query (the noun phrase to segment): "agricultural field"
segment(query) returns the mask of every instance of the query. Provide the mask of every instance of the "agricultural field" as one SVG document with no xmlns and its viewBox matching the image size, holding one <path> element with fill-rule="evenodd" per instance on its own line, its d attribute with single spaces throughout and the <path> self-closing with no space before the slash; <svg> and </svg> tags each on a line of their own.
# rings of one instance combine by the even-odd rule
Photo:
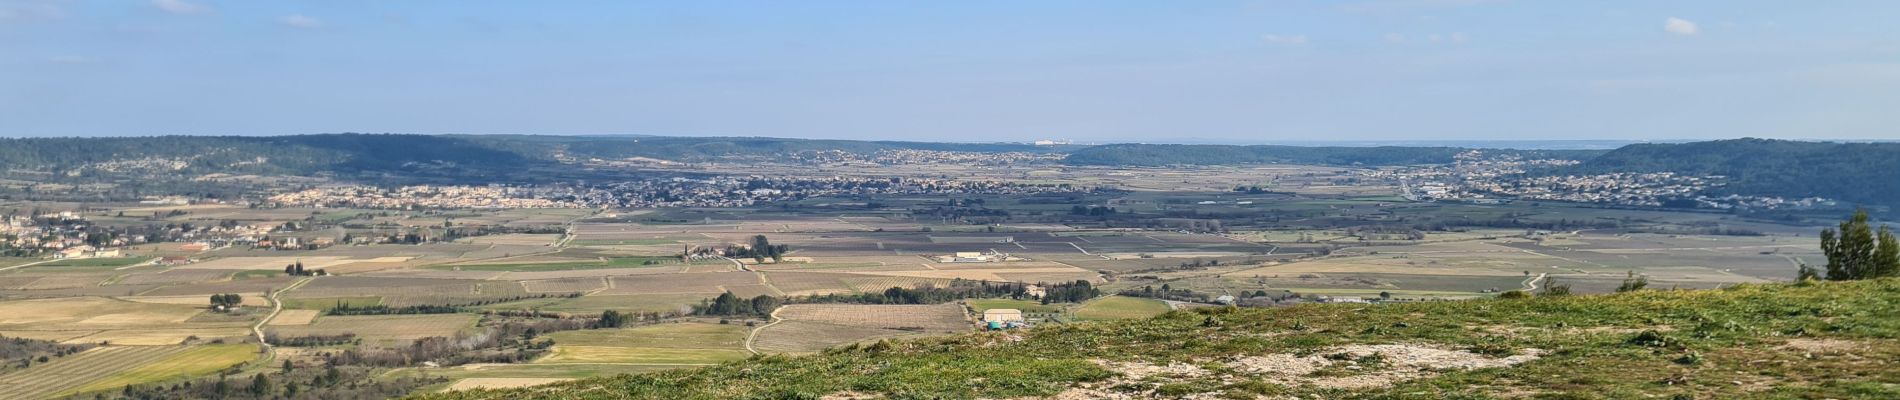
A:
<svg viewBox="0 0 1900 400">
<path fill-rule="evenodd" d="M 381 296 L 359 296 L 357 297 L 321 297 L 299 298 L 285 298 L 279 300 L 286 309 L 302 309 L 324 311 L 344 305 L 352 307 L 362 307 L 379 305 L 384 302 Z"/>
<path fill-rule="evenodd" d="M 669 323 L 630 328 L 558 332 L 549 336 L 557 343 L 553 353 L 534 362 L 548 364 L 581 363 L 606 363 L 632 365 L 702 365 L 742 359 L 750 355 L 743 347 L 749 329 L 743 325 L 699 323 Z"/>
<path fill-rule="evenodd" d="M 315 322 L 307 325 L 283 325 L 271 326 L 266 330 L 284 336 L 301 336 L 354 334 L 368 342 L 399 343 L 432 336 L 451 337 L 474 326 L 477 316 L 469 314 L 426 314 L 422 315 L 357 316 L 325 316 L 317 318 Z"/>
<path fill-rule="evenodd" d="M 128 384 L 154 382 L 206 374 L 237 364 L 249 361 L 256 357 L 256 347 L 247 345 L 202 345 L 198 346 L 107 346 L 97 348 L 32 367 L 0 374 L 0 398 L 21 399 L 55 397 L 101 390 L 114 390 Z"/>
<path fill-rule="evenodd" d="M 1358 177 L 1355 168 L 1284 166 L 1198 168 L 966 168 L 957 166 L 853 167 L 826 167 L 826 176 L 951 176 L 1005 181 L 1106 185 L 1123 190 L 1037 196 L 993 195 L 822 196 L 752 207 L 639 209 L 395 210 L 94 205 L 98 223 L 131 226 L 161 221 L 215 224 L 223 219 L 272 226 L 295 222 L 316 227 L 270 233 L 303 239 L 387 236 L 391 230 L 441 235 L 445 226 L 508 228 L 499 232 L 420 244 L 365 244 L 276 251 L 233 244 L 198 253 L 175 242 L 131 246 L 126 257 L 71 260 L 0 270 L 0 335 L 112 346 L 48 363 L 87 371 L 33 369 L 0 375 L 0 398 L 35 397 L 216 374 L 196 369 L 173 374 L 143 366 L 172 362 L 238 365 L 243 377 L 275 366 L 238 364 L 255 354 L 251 325 L 285 337 L 354 333 L 363 345 L 279 346 L 275 357 L 316 363 L 318 351 L 404 349 L 418 339 L 478 333 L 508 321 L 594 318 L 607 311 L 662 314 L 664 322 L 620 329 L 536 332 L 556 343 L 545 355 L 511 364 L 479 363 L 427 369 L 379 367 L 382 375 L 425 374 L 450 378 L 425 390 L 513 387 L 624 373 L 641 373 L 724 363 L 763 354 L 813 354 L 836 346 L 973 331 L 972 310 L 1021 309 L 1037 324 L 1144 319 L 1174 308 L 1206 307 L 1213 296 L 1261 293 L 1311 302 L 1342 297 L 1478 301 L 1531 284 L 1563 284 L 1580 293 L 1608 293 L 1632 273 L 1647 278 L 1652 288 L 1711 288 L 1790 280 L 1797 264 L 1824 264 L 1812 226 L 1787 225 L 1727 214 L 1599 208 L 1558 203 L 1490 205 L 1409 202 L 1397 197 L 1394 185 L 1338 183 Z M 942 287 L 961 281 L 1044 283 L 1087 281 L 1104 296 L 1079 303 L 1043 304 L 1035 299 L 948 299 L 942 304 L 824 304 L 805 296 L 881 293 L 890 288 Z M 770 318 L 754 315 L 684 315 L 726 291 L 743 298 L 774 296 L 790 300 Z M 341 303 L 354 307 L 455 306 L 446 314 L 325 316 Z M 1494 227 L 1498 222 L 1615 221 L 1623 227 L 1552 231 Z M 780 258 L 722 257 L 760 235 L 789 248 Z M 1197 296 L 1176 303 L 1114 294 L 1165 286 Z M 249 352 L 240 360 L 233 354 L 179 358 L 218 340 Z M 241 294 L 243 307 L 232 313 L 207 312 L 208 296 Z M 939 257 L 964 252 L 990 253 L 991 262 L 945 262 Z M 1116 208 L 1116 216 L 1071 215 L 1077 205 Z M 284 266 L 298 263 L 325 276 L 285 277 Z M 1271 186 L 1273 194 L 1232 193 L 1235 184 Z M 145 263 L 175 254 L 191 257 L 179 266 Z M 126 359 L 99 368 L 78 363 L 113 355 Z M 0 269 L 45 260 L 0 257 Z M 272 292 L 285 309 L 266 323 Z M 1688 233 L 1732 228 L 1753 233 L 1729 235 Z M 713 164 L 698 172 L 719 173 L 733 166 Z M 1444 226 L 1412 233 L 1396 227 L 1416 226 Z M 46 384 L 64 372 L 73 379 Z"/>
<path fill-rule="evenodd" d="M 963 307 L 953 304 L 925 305 L 869 305 L 847 304 L 796 304 L 783 307 L 774 315 L 788 321 L 800 321 L 923 332 L 953 332 L 972 329 L 972 324 Z"/>
<path fill-rule="evenodd" d="M 1168 304 L 1158 300 L 1120 296 L 1109 296 L 1088 301 L 1073 310 L 1072 314 L 1076 320 L 1087 321 L 1133 319 L 1147 318 L 1167 312 L 1169 308 Z"/>
<path fill-rule="evenodd" d="M 1054 313 L 1064 311 L 1060 305 L 1046 305 L 1034 300 L 996 299 L 972 299 L 965 301 L 973 311 L 979 313 L 991 309 L 1017 309 L 1027 313 Z"/>
<path fill-rule="evenodd" d="M 670 293 L 666 294 L 640 294 L 620 295 L 592 294 L 576 298 L 557 301 L 541 307 L 544 311 L 584 314 L 596 314 L 608 310 L 639 312 L 676 312 L 688 310 L 691 305 L 698 304 L 715 296 L 701 293 Z"/>
</svg>

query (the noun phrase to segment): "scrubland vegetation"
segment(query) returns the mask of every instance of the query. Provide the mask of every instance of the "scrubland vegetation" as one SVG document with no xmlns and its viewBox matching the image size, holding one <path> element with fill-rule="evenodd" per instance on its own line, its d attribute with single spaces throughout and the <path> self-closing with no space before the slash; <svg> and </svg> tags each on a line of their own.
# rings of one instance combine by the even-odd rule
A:
<svg viewBox="0 0 1900 400">
<path fill-rule="evenodd" d="M 1206 308 L 1169 312 L 1153 319 L 1041 327 L 1027 331 L 965 334 L 946 338 L 902 340 L 846 347 L 807 357 L 765 356 L 708 368 L 581 380 L 532 389 L 460 392 L 419 396 L 430 399 L 551 398 L 811 398 L 842 393 L 899 398 L 1000 398 L 1078 393 L 1170 397 L 1203 393 L 1231 398 L 1299 396 L 1334 398 L 1477 398 L 1511 396 L 1566 398 L 1890 398 L 1900 395 L 1900 370 L 1893 369 L 1900 314 L 1900 279 L 1743 285 L 1717 290 L 1648 290 L 1608 295 L 1584 295 L 1388 305 L 1308 305 L 1271 309 Z M 1526 355 L 1514 366 L 1429 371 L 1387 379 L 1368 386 L 1326 385 L 1330 376 L 1379 376 L 1381 365 L 1398 363 L 1373 357 L 1350 369 L 1316 369 L 1310 379 L 1285 380 L 1251 372 L 1238 360 L 1275 355 L 1320 355 L 1352 345 L 1397 345 L 1474 354 L 1490 360 Z M 1175 366 L 1162 373 L 1146 372 L 1143 366 Z M 1145 373 L 1146 381 L 1118 380 L 1132 373 Z"/>
</svg>

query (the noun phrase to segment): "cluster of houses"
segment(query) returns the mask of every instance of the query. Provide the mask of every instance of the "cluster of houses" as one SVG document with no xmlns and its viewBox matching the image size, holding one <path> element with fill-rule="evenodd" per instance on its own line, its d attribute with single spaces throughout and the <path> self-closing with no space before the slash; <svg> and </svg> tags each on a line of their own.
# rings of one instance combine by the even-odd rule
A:
<svg viewBox="0 0 1900 400">
<path fill-rule="evenodd" d="M 1589 175 L 1531 176 L 1524 173 L 1534 169 L 1578 164 L 1575 160 L 1547 159 L 1524 159 L 1510 154 L 1489 154 L 1474 150 L 1457 155 L 1454 164 L 1380 169 L 1359 172 L 1363 176 L 1399 182 L 1402 186 L 1402 196 L 1412 201 L 1449 201 L 1485 204 L 1504 204 L 1514 199 L 1558 201 L 1652 207 L 1664 206 L 1667 201 L 1682 199 L 1694 200 L 1688 206 L 1722 209 L 1739 208 L 1810 208 L 1835 206 L 1834 202 L 1823 198 L 1784 199 L 1779 197 L 1730 195 L 1721 197 L 1702 196 L 1705 191 L 1722 185 L 1726 177 L 1717 175 L 1697 176 L 1665 172 L 1643 173 L 1612 173 Z"/>
<path fill-rule="evenodd" d="M 1019 165 L 1033 163 L 1051 163 L 1060 161 L 1067 156 L 1062 154 L 1019 152 L 970 152 L 906 149 L 886 149 L 869 155 L 839 150 L 814 151 L 797 153 L 791 156 L 792 160 L 799 163 L 824 165 L 865 163 L 881 165 L 940 165 L 944 164 L 993 166 L 998 165 Z"/>
<path fill-rule="evenodd" d="M 279 194 L 269 197 L 267 203 L 278 206 L 349 207 L 388 209 L 654 207 L 745 207 L 767 202 L 794 200 L 817 196 L 862 195 L 1022 194 L 1088 192 L 1096 188 L 1064 185 L 1028 185 L 1008 182 L 921 178 L 799 177 L 753 175 L 727 175 L 702 178 L 677 177 L 616 182 L 602 185 L 552 185 L 525 187 L 495 185 L 485 186 L 412 186 L 390 189 L 362 186 L 326 187 Z"/>
<path fill-rule="evenodd" d="M 351 186 L 316 188 L 274 195 L 268 198 L 268 202 L 283 205 L 326 207 L 349 207 L 391 209 L 445 208 L 483 208 L 504 209 L 527 208 L 577 208 L 586 206 L 572 201 L 537 198 L 530 189 L 496 186 L 442 186 L 420 185 L 403 187 L 392 190 L 368 186 Z"/>
</svg>

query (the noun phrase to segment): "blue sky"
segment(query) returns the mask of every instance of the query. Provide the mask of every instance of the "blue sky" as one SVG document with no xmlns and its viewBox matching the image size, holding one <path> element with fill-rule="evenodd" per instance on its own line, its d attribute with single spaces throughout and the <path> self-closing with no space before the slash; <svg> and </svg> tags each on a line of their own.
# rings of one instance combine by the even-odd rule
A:
<svg viewBox="0 0 1900 400">
<path fill-rule="evenodd" d="M 1006 142 L 1060 137 L 1083 141 L 1216 141 L 1502 139 L 1691 139 L 1743 137 L 1900 139 L 1900 19 L 1900 1 L 1496 1 L 1475 0 L 1253 1 L 675 1 L 526 1 L 0 0 L 0 136 L 58 136 L 360 132 L 720 135 Z"/>
</svg>

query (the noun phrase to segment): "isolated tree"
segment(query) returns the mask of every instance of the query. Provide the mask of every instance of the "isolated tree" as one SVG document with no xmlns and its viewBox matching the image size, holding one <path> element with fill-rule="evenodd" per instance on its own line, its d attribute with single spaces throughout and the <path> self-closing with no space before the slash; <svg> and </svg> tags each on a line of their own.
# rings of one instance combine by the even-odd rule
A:
<svg viewBox="0 0 1900 400">
<path fill-rule="evenodd" d="M 1828 260 L 1825 270 L 1827 280 L 1859 280 L 1900 275 L 1900 244 L 1888 227 L 1882 226 L 1877 233 L 1868 222 L 1869 218 L 1865 210 L 1857 210 L 1853 216 L 1839 224 L 1837 229 L 1825 229 L 1821 234 L 1821 247 Z"/>
<path fill-rule="evenodd" d="M 627 321 L 625 316 L 621 313 L 615 310 L 607 310 L 603 311 L 597 324 L 599 328 L 616 328 L 624 326 Z"/>
<path fill-rule="evenodd" d="M 250 393 L 255 396 L 263 396 L 271 392 L 271 384 L 268 377 L 267 377 L 262 373 L 258 373 L 254 375 L 251 385 L 249 388 Z"/>
</svg>

